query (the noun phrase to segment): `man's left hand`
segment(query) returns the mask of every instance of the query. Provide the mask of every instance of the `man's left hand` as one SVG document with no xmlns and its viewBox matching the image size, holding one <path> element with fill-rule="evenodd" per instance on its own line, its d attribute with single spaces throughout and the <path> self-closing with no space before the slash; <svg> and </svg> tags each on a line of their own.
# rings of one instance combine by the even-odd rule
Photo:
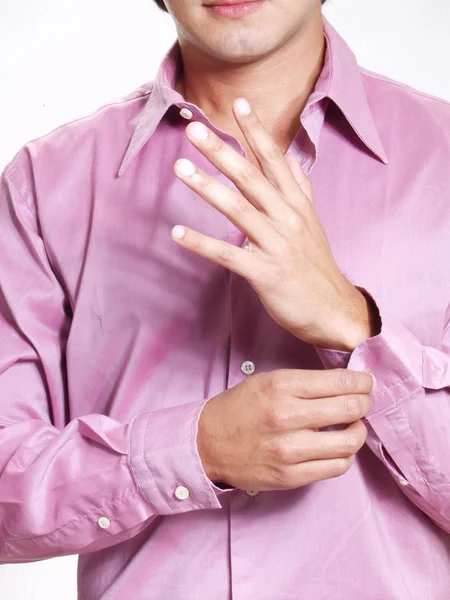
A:
<svg viewBox="0 0 450 600">
<path fill-rule="evenodd" d="M 233 105 L 234 116 L 260 166 L 259 169 L 199 121 L 191 123 L 186 127 L 186 136 L 205 157 L 236 185 L 241 194 L 214 179 L 185 159 L 178 160 L 174 166 L 176 176 L 229 219 L 250 240 L 247 249 L 209 237 L 192 229 L 180 226 L 173 228 L 173 237 L 182 246 L 246 278 L 273 319 L 281 326 L 303 341 L 326 348 L 351 351 L 360 343 L 373 335 L 371 328 L 371 309 L 364 295 L 343 275 L 334 259 L 324 230 L 314 208 L 311 182 L 291 152 L 284 155 L 244 99 L 237 99 Z"/>
</svg>

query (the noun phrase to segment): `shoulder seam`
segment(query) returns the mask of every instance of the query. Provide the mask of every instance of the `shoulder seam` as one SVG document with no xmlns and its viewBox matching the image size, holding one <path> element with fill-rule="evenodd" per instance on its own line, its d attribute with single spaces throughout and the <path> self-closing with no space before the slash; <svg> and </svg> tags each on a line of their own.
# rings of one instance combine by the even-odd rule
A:
<svg viewBox="0 0 450 600">
<path fill-rule="evenodd" d="M 147 91 L 128 98 L 122 99 L 123 100 L 112 101 L 107 104 L 103 105 L 91 112 L 62 124 L 53 129 L 47 133 L 41 136 L 39 136 L 25 143 L 24 146 L 25 146 L 39 140 L 45 140 L 45 138 L 65 127 L 84 120 L 94 116 L 101 112 L 103 110 L 110 107 L 128 103 L 134 100 L 148 96 L 152 92 L 153 86 Z"/>
<path fill-rule="evenodd" d="M 370 78 L 385 82 L 394 85 L 403 89 L 411 93 L 425 98 L 430 100 L 434 100 L 439 102 L 450 107 L 450 102 L 443 98 L 426 93 L 411 86 L 405 83 L 400 82 L 389 78 L 377 73 L 369 71 L 362 67 L 359 68 L 362 74 Z"/>
</svg>

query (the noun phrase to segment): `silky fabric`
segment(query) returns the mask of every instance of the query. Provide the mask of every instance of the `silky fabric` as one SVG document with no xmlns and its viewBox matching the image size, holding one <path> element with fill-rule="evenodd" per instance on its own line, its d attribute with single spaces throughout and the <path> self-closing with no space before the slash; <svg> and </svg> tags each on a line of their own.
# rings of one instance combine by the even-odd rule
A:
<svg viewBox="0 0 450 600">
<path fill-rule="evenodd" d="M 178 223 L 242 247 L 246 242 L 245 234 L 174 176 L 173 163 L 185 156 L 227 186 L 236 187 L 187 141 L 181 108 L 188 109 L 242 155 L 246 152 L 237 140 L 211 123 L 199 106 L 186 101 L 174 88 L 183 66 L 177 41 L 163 59 L 155 79 L 122 99 L 24 146 L 5 170 L 2 179 L 0 213 L 0 562 L 24 562 L 78 553 L 78 599 L 83 600 L 446 600 L 450 597 L 450 325 L 450 133 L 450 105 L 359 67 L 349 47 L 324 19 L 327 52 L 323 71 L 300 118 L 298 132 L 289 148 L 313 181 L 315 207 L 341 271 L 356 285 L 372 296 L 381 316 L 381 331 L 350 353 L 316 347 L 296 339 L 272 320 L 246 280 L 174 243 L 170 229 Z M 255 495 L 208 480 L 195 445 L 199 415 L 207 400 L 259 373 L 279 369 L 328 369 L 338 367 L 374 372 L 378 383 L 366 421 L 369 439 L 347 474 L 289 491 L 261 491 Z M 255 363 L 255 373 L 247 376 L 241 367 L 246 360 Z"/>
</svg>

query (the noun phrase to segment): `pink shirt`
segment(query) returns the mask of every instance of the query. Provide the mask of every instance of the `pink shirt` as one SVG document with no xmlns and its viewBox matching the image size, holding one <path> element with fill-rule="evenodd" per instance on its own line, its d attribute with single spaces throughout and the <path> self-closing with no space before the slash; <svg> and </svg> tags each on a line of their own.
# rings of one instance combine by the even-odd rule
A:
<svg viewBox="0 0 450 600">
<path fill-rule="evenodd" d="M 290 148 L 314 181 L 315 204 L 339 266 L 353 283 L 371 292 L 380 310 L 383 331 L 349 353 L 319 349 L 298 340 L 271 320 L 246 280 L 182 248 L 171 239 L 171 228 L 179 223 L 241 246 L 247 241 L 229 221 L 176 178 L 171 167 L 178 158 L 187 157 L 220 180 L 232 185 L 183 135 L 187 121 L 179 110 L 188 109 L 240 152 L 245 152 L 237 140 L 212 125 L 198 106 L 186 102 L 173 88 L 180 55 L 175 43 L 163 61 L 155 79 L 126 98 L 26 145 L 6 169 L 2 181 L 0 209 L 0 562 L 22 562 L 79 553 L 79 600 L 448 600 L 450 596 L 450 258 L 450 105 L 358 67 L 353 54 L 337 33 L 324 21 L 328 49 L 325 69 L 301 117 L 302 124 Z M 242 365 L 248 360 L 258 372 L 283 368 L 318 369 L 341 366 L 374 372 L 378 381 L 367 423 L 370 437 L 347 474 L 291 491 L 249 493 L 244 490 L 224 490 L 207 480 L 195 445 L 198 417 L 207 400 L 253 375 Z"/>
</svg>

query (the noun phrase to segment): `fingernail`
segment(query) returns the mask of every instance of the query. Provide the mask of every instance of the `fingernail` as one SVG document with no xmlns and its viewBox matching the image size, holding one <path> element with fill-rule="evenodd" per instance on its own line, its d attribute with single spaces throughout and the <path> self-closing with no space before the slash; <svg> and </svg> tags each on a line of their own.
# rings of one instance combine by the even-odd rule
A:
<svg viewBox="0 0 450 600">
<path fill-rule="evenodd" d="M 185 176 L 191 176 L 195 173 L 195 169 L 196 170 L 194 165 L 190 160 L 182 158 L 176 161 L 175 166 L 176 170 L 180 173 Z"/>
<path fill-rule="evenodd" d="M 185 229 L 183 226 L 177 225 L 172 230 L 172 237 L 176 239 L 180 239 L 184 237 L 185 233 Z"/>
<path fill-rule="evenodd" d="M 250 114 L 251 110 L 251 109 L 250 105 L 246 99 L 242 98 L 239 98 L 235 100 L 234 105 L 235 110 L 237 114 L 242 115 L 246 115 Z"/>
<path fill-rule="evenodd" d="M 208 136 L 208 132 L 206 127 L 202 123 L 198 122 L 190 123 L 186 129 L 186 130 L 190 138 L 191 138 L 197 141 L 201 141 L 205 140 Z"/>
<path fill-rule="evenodd" d="M 373 386 L 372 391 L 373 393 L 376 389 L 377 385 L 377 381 L 374 375 L 372 374 L 371 373 L 373 380 Z"/>
</svg>

